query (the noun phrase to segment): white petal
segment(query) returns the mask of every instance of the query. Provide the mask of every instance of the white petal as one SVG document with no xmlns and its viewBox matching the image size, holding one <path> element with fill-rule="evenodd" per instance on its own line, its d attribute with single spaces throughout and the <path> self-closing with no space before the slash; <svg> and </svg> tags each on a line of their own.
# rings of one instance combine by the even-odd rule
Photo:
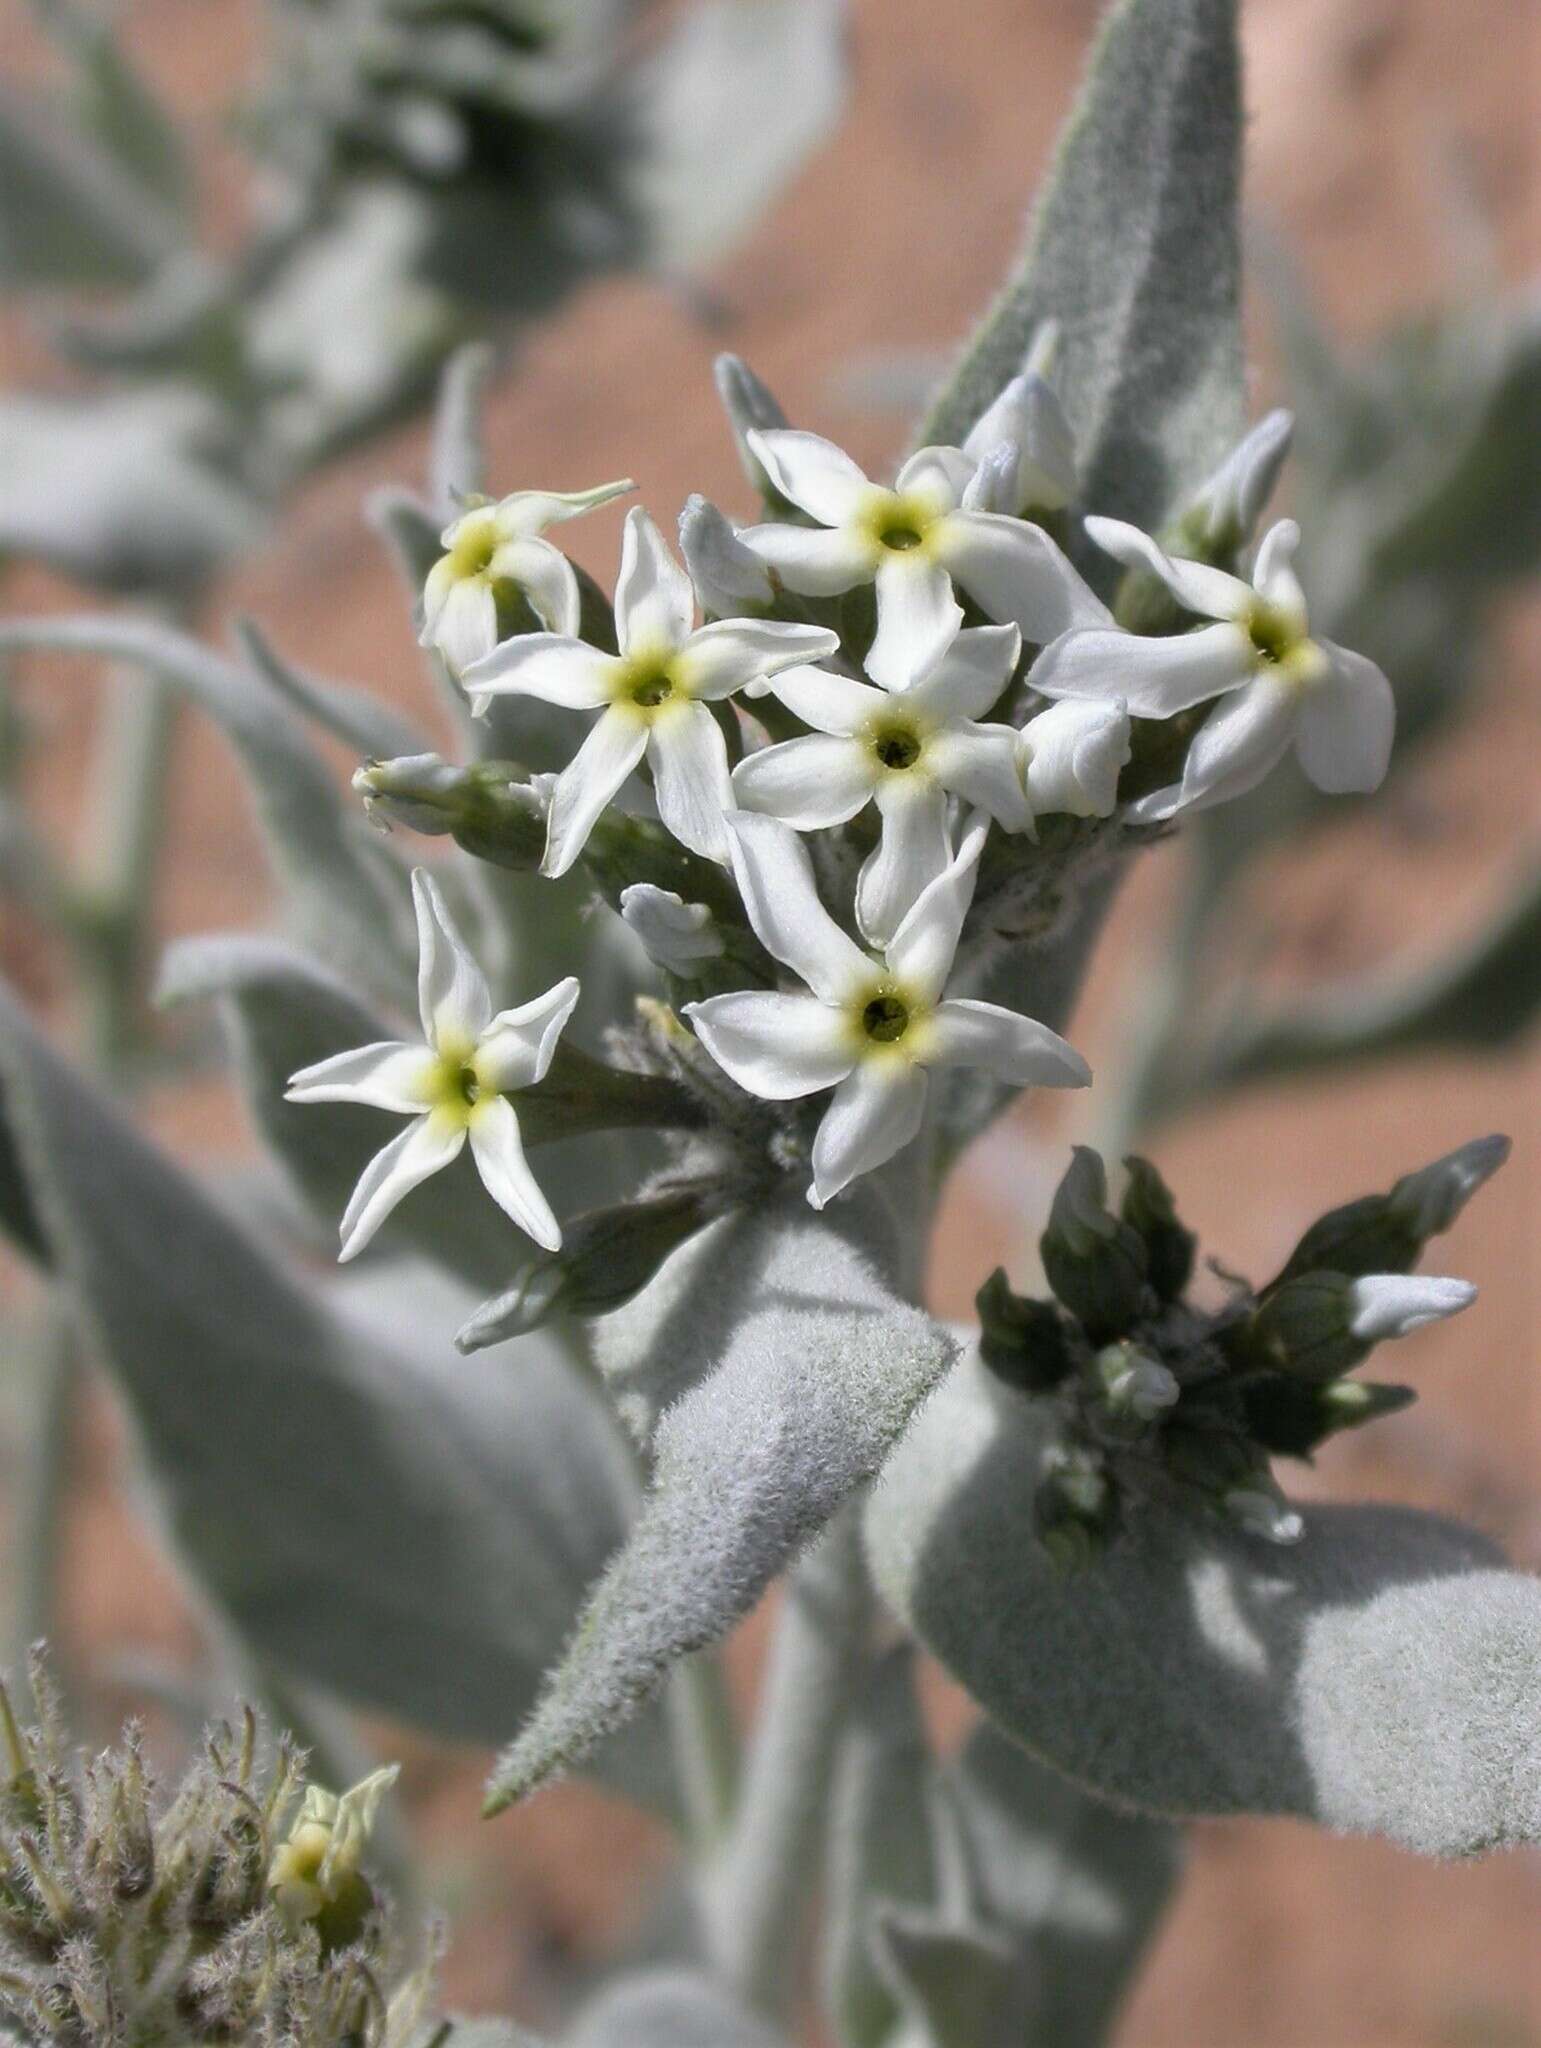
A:
<svg viewBox="0 0 1541 2048">
<path fill-rule="evenodd" d="M 579 516 L 638 488 L 632 479 L 621 479 L 585 491 L 568 493 L 535 491 L 516 492 L 504 497 L 494 508 L 494 516 L 499 532 L 510 537 L 537 535 L 550 525 Z"/>
<path fill-rule="evenodd" d="M 424 868 L 416 868 L 411 875 L 419 946 L 418 990 L 421 1021 L 425 1037 L 431 1046 L 464 1047 L 468 1053 L 491 1018 L 492 1003 L 486 980 L 449 913 L 437 883 Z"/>
<path fill-rule="evenodd" d="M 800 832 L 843 824 L 871 800 L 880 772 L 872 750 L 855 739 L 824 735 L 820 733 L 774 745 L 743 759 L 733 771 L 732 782 L 737 801 L 743 809 L 777 817 Z"/>
<path fill-rule="evenodd" d="M 551 796 L 546 847 L 540 872 L 551 878 L 566 873 L 577 860 L 593 826 L 642 757 L 648 742 L 648 726 L 632 709 L 614 705 L 603 713 L 566 769 L 558 777 Z"/>
<path fill-rule="evenodd" d="M 1085 520 L 1086 534 L 1104 551 L 1129 567 L 1145 570 L 1163 583 L 1184 609 L 1215 620 L 1235 620 L 1245 617 L 1255 601 L 1255 592 L 1246 582 L 1221 570 L 1168 555 L 1151 537 L 1127 522 L 1092 515 Z"/>
<path fill-rule="evenodd" d="M 980 1068 L 1001 1080 L 1017 1086 L 1081 1087 L 1091 1083 L 1091 1070 L 1080 1054 L 1049 1027 L 996 1005 L 975 1000 L 954 1000 L 941 1003 L 928 1020 L 935 1048 L 927 1053 L 928 1063 Z"/>
<path fill-rule="evenodd" d="M 660 531 L 640 505 L 628 511 L 624 529 L 621 562 L 615 590 L 615 614 L 619 648 L 622 655 L 670 654 L 682 646 L 693 626 L 695 597 L 689 577 L 671 554 Z"/>
<path fill-rule="evenodd" d="M 947 790 L 988 815 L 1005 830 L 1014 834 L 1027 830 L 1033 821 L 1019 763 L 1021 735 L 1016 728 L 1002 724 L 959 724 L 946 727 L 927 743 L 924 766 Z"/>
<path fill-rule="evenodd" d="M 890 708 L 889 694 L 822 668 L 811 667 L 786 671 L 771 681 L 770 692 L 806 724 L 823 733 L 845 736 L 855 735 L 874 718 Z"/>
<path fill-rule="evenodd" d="M 486 574 L 494 589 L 503 581 L 518 585 L 547 632 L 572 638 L 578 634 L 582 606 L 575 571 L 560 550 L 539 538 L 516 538 L 499 546 Z"/>
<path fill-rule="evenodd" d="M 932 668 L 906 690 L 907 698 L 938 718 L 978 720 L 995 708 L 1020 657 L 1022 641 L 1019 629 L 1011 624 L 961 629 Z"/>
<path fill-rule="evenodd" d="M 704 612 L 719 618 L 739 616 L 747 606 L 770 606 L 776 596 L 764 563 L 740 540 L 737 529 L 717 507 L 697 493 L 690 496 L 680 514 L 679 527 L 680 548 Z"/>
<path fill-rule="evenodd" d="M 791 623 L 731 619 L 711 623 L 692 634 L 674 663 L 685 687 L 697 698 L 710 701 L 722 699 L 789 668 L 817 662 L 839 650 L 839 635 L 822 628 Z"/>
<path fill-rule="evenodd" d="M 422 598 L 422 625 L 418 645 L 427 648 L 436 646 L 435 629 L 449 596 L 460 580 L 452 557 L 446 553 L 433 564 L 425 579 Z"/>
<path fill-rule="evenodd" d="M 970 825 L 954 858 L 943 873 L 930 884 L 906 916 L 885 954 L 890 969 L 917 1001 L 931 1005 L 939 1000 L 952 966 L 963 924 L 971 903 L 987 829 L 981 821 Z"/>
<path fill-rule="evenodd" d="M 463 1123 L 432 1114 L 419 1117 L 377 1154 L 364 1169 L 341 1221 L 339 1262 L 350 1260 L 363 1250 L 392 1211 L 411 1190 L 458 1156 L 467 1134 Z"/>
<path fill-rule="evenodd" d="M 1184 810 L 1209 808 L 1243 794 L 1261 782 L 1285 754 L 1296 731 L 1299 699 L 1292 684 L 1267 672 L 1217 706 L 1192 738 L 1181 783 L 1131 804 L 1129 816 L 1139 822 L 1158 821 Z"/>
<path fill-rule="evenodd" d="M 849 1000 L 872 980 L 872 962 L 833 921 L 818 896 L 809 855 L 796 834 L 782 822 L 748 812 L 735 812 L 728 823 L 735 878 L 753 929 L 771 954 L 796 972 L 825 1003 L 839 1005 Z"/>
<path fill-rule="evenodd" d="M 491 587 L 482 575 L 457 579 L 447 593 L 432 630 L 431 644 L 437 648 L 453 674 L 463 677 L 466 670 L 497 647 L 497 606 Z"/>
<path fill-rule="evenodd" d="M 947 831 L 946 792 L 926 775 L 895 774 L 884 778 L 877 788 L 877 803 L 883 819 L 880 841 L 861 867 L 856 894 L 856 915 L 859 926 L 870 944 L 886 946 L 924 890 L 947 869 L 952 853 Z"/>
<path fill-rule="evenodd" d="M 1365 1276 L 1354 1281 L 1349 1290 L 1349 1326 L 1353 1336 L 1371 1343 L 1405 1336 L 1432 1323 L 1462 1312 L 1476 1299 L 1477 1289 L 1467 1281 L 1445 1277 L 1389 1274 Z"/>
<path fill-rule="evenodd" d="M 1026 509 L 1052 510 L 1061 508 L 1074 497 L 1077 485 L 1074 435 L 1057 394 L 1042 376 L 1030 372 L 1014 378 L 971 430 L 963 447 L 980 464 L 1003 444 L 1010 444 L 1014 453 L 1004 500 L 979 507 L 1018 516 Z"/>
<path fill-rule="evenodd" d="M 1296 743 L 1302 766 L 1314 785 L 1328 793 L 1368 793 L 1378 788 L 1385 777 L 1394 738 L 1396 710 L 1392 689 L 1383 672 L 1369 659 L 1328 641 L 1319 643 L 1329 662 L 1327 674 L 1305 691 Z"/>
<path fill-rule="evenodd" d="M 523 1231 L 549 1252 L 560 1249 L 562 1238 L 560 1226 L 526 1162 L 517 1116 L 512 1104 L 500 1096 L 477 1104 L 470 1122 L 470 1146 L 480 1175 L 489 1193 Z"/>
<path fill-rule="evenodd" d="M 653 720 L 647 748 L 661 821 L 677 840 L 706 858 L 726 864 L 729 856 L 724 817 L 736 807 L 724 736 L 711 711 L 702 703 L 681 703 L 668 707 Z"/>
<path fill-rule="evenodd" d="M 777 429 L 768 431 L 750 430 L 745 439 L 781 495 L 827 527 L 840 527 L 859 512 L 874 488 L 857 464 L 836 445 L 810 432 Z"/>
<path fill-rule="evenodd" d="M 1293 566 L 1300 539 L 1299 527 L 1292 519 L 1275 522 L 1259 544 L 1252 576 L 1259 594 L 1270 604 L 1286 614 L 1303 634 L 1306 628 L 1307 612 L 1304 594 Z"/>
<path fill-rule="evenodd" d="M 957 507 L 970 482 L 976 465 L 962 450 L 944 445 L 931 445 L 919 450 L 905 461 L 895 480 L 896 493 L 929 501 L 939 512 Z"/>
<path fill-rule="evenodd" d="M 1110 625 L 1112 617 L 1056 544 L 1039 526 L 995 513 L 962 510 L 945 520 L 930 537 L 932 546 L 965 591 L 992 620 L 1017 623 L 1028 643 L 1043 644 L 1072 629 Z"/>
<path fill-rule="evenodd" d="M 819 1210 L 855 1179 L 888 1161 L 916 1136 L 923 1118 L 928 1090 L 927 1072 L 899 1057 L 866 1057 L 838 1087 L 817 1131 L 812 1158 L 814 1178 L 808 1201 Z"/>
<path fill-rule="evenodd" d="M 1129 716 L 1123 702 L 1069 698 L 1056 702 L 1027 722 L 1021 731 L 1028 755 L 1025 776 L 1028 798 L 1035 814 L 1067 813 L 1078 816 L 1110 816 L 1115 807 L 1119 774 L 1131 757 Z"/>
<path fill-rule="evenodd" d="M 512 637 L 466 671 L 462 679 L 474 693 L 482 695 L 526 695 L 569 709 L 590 710 L 607 706 L 622 674 L 621 662 L 575 638 L 551 633 L 534 633 Z"/>
<path fill-rule="evenodd" d="M 685 901 L 679 894 L 648 883 L 633 883 L 620 891 L 621 917 L 636 934 L 653 962 L 667 971 L 691 979 L 705 960 L 720 958 L 725 950 L 723 938 L 706 904 Z"/>
<path fill-rule="evenodd" d="M 358 1103 L 410 1115 L 420 1114 L 428 1104 L 439 1067 L 438 1058 L 428 1046 L 397 1041 L 382 1041 L 335 1055 L 300 1070 L 290 1078 L 284 1099 L 297 1102 L 337 1101 Z"/>
<path fill-rule="evenodd" d="M 877 630 L 865 659 L 866 673 L 885 690 L 902 691 L 936 665 L 962 625 L 963 613 L 954 596 L 951 577 L 945 567 L 918 548 L 904 553 L 886 552 L 876 571 Z"/>
<path fill-rule="evenodd" d="M 483 1089 L 500 1092 L 527 1087 L 541 1081 L 547 1074 L 562 1032 L 581 994 L 579 979 L 569 976 L 529 1003 L 499 1012 L 491 1021 L 478 1044 L 475 1056 L 476 1076 Z"/>
<path fill-rule="evenodd" d="M 746 1091 L 766 1100 L 794 1100 L 832 1086 L 849 1074 L 859 1053 L 848 1017 L 810 995 L 745 992 L 718 996 L 685 1006 L 684 1013 L 714 1060 Z"/>
<path fill-rule="evenodd" d="M 1071 632 L 1044 648 L 1028 674 L 1029 687 L 1050 698 L 1073 697 L 1123 701 L 1131 714 L 1160 720 L 1243 686 L 1256 672 L 1255 651 L 1245 630 L 1230 624 L 1217 624 L 1170 636 L 1138 636 L 1116 630 Z"/>
<path fill-rule="evenodd" d="M 772 522 L 744 529 L 740 536 L 745 545 L 778 576 L 785 587 L 799 594 L 815 596 L 837 595 L 873 578 L 882 550 L 876 539 L 858 528 L 811 528 Z"/>
</svg>

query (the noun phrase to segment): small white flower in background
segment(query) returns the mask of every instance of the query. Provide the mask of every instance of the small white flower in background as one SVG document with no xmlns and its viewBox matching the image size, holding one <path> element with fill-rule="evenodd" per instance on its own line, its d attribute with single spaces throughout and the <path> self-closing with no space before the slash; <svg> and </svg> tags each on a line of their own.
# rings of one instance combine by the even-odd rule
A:
<svg viewBox="0 0 1541 2048">
<path fill-rule="evenodd" d="M 725 944 L 706 904 L 686 903 L 678 894 L 647 883 L 636 883 L 620 891 L 621 915 L 657 966 L 684 979 L 694 978 L 704 963 L 722 957 Z"/>
<path fill-rule="evenodd" d="M 697 493 L 688 499 L 679 519 L 680 549 L 704 613 L 720 619 L 771 608 L 776 596 L 767 567 L 739 537 L 739 529 L 714 505 Z M 759 694 L 764 685 L 757 683 L 748 687 L 748 694 Z"/>
<path fill-rule="evenodd" d="M 1128 815 L 1141 823 L 1230 800 L 1257 786 L 1293 746 L 1310 781 L 1327 793 L 1369 792 L 1378 787 L 1387 769 L 1396 712 L 1389 683 L 1375 663 L 1330 641 L 1310 638 L 1304 597 L 1291 565 L 1300 534 L 1292 521 L 1279 521 L 1262 540 L 1250 582 L 1207 565 L 1169 558 L 1149 537 L 1122 522 L 1092 517 L 1085 524 L 1095 542 L 1118 559 L 1156 574 L 1185 609 L 1217 622 L 1170 636 L 1146 637 L 1113 628 L 1072 631 L 1042 651 L 1029 676 L 1029 685 L 1048 697 L 1122 700 L 1135 716 L 1163 719 L 1219 697 L 1223 699 L 1193 736 L 1181 781 L 1131 804 Z"/>
<path fill-rule="evenodd" d="M 1130 720 L 1124 700 L 1065 699 L 1053 704 L 1026 722 L 1018 736 L 1023 779 L 1034 816 L 1061 813 L 1082 817 L 1108 817 L 1116 808 L 1118 778 L 1131 757 Z"/>
<path fill-rule="evenodd" d="M 887 943 L 919 895 L 953 859 L 948 827 L 949 797 L 958 796 L 1011 832 L 1025 832 L 1033 822 L 1019 767 L 1020 733 L 1009 725 L 978 722 L 997 704 L 1020 655 L 1020 635 L 1014 626 L 963 629 L 930 667 L 912 674 L 905 688 L 888 692 L 818 669 L 794 669 L 770 681 L 769 690 L 815 732 L 750 754 L 733 772 L 734 793 L 743 810 L 771 815 L 802 832 L 841 825 L 874 801 L 883 819 L 879 844 L 862 865 L 856 896 L 857 923 L 870 943 Z"/>
<path fill-rule="evenodd" d="M 285 1099 L 297 1102 L 351 1101 L 411 1116 L 413 1122 L 366 1166 L 341 1222 L 341 1261 L 357 1256 L 409 1191 L 458 1156 L 468 1140 L 485 1188 L 523 1231 L 548 1250 L 560 1248 L 561 1230 L 525 1159 L 517 1116 L 507 1094 L 543 1080 L 580 992 L 578 979 L 570 976 L 527 1005 L 494 1014 L 487 982 L 456 928 L 435 882 L 420 868 L 412 876 L 419 942 L 419 1004 L 425 1043 L 384 1041 L 330 1057 L 293 1075 Z"/>
<path fill-rule="evenodd" d="M 467 671 L 464 679 L 474 697 L 526 694 L 559 706 L 603 713 L 554 787 L 542 873 L 555 877 L 567 872 L 580 856 L 593 825 L 646 754 L 652 768 L 659 815 L 670 832 L 693 851 L 724 863 L 729 857 L 724 815 L 733 805 L 725 740 L 709 706 L 784 668 L 817 660 L 836 651 L 839 638 L 823 628 L 749 619 L 720 620 L 692 631 L 696 602 L 690 580 L 674 560 L 652 520 L 639 506 L 628 513 L 614 604 L 620 655 L 607 654 L 567 634 L 528 634 L 507 641 Z"/>
<path fill-rule="evenodd" d="M 1462 1312 L 1476 1299 L 1476 1286 L 1457 1278 L 1395 1274 L 1366 1276 L 1353 1282 L 1348 1295 L 1349 1328 L 1353 1337 L 1372 1343 L 1406 1336 L 1419 1329 Z"/>
<path fill-rule="evenodd" d="M 314 1784 L 306 1788 L 301 1808 L 286 1838 L 274 1848 L 266 1879 L 277 1906 L 292 1925 L 318 1919 L 326 1906 L 339 1902 L 346 1887 L 358 1880 L 360 1864 L 384 1795 L 400 1775 L 398 1764 L 380 1768 L 339 1796 Z"/>
<path fill-rule="evenodd" d="M 1212 553 L 1232 551 L 1249 543 L 1289 452 L 1294 433 L 1294 414 L 1280 407 L 1255 424 L 1195 494 L 1179 523 L 1192 544 Z"/>
<path fill-rule="evenodd" d="M 579 516 L 637 488 L 628 478 L 578 493 L 516 492 L 495 503 L 473 506 L 443 530 L 441 541 L 446 551 L 429 573 L 424 586 L 421 646 L 437 649 L 456 676 L 495 647 L 508 629 L 506 615 L 510 602 L 522 598 L 548 631 L 572 634 L 578 630 L 580 595 L 573 567 L 558 548 L 539 537 L 550 524 Z"/>
<path fill-rule="evenodd" d="M 963 621 L 953 581 L 993 620 L 1016 624 L 1028 642 L 1043 643 L 1075 627 L 1109 623 L 1109 614 L 1047 534 L 1027 521 L 964 504 L 980 462 L 957 447 L 923 448 L 905 463 L 892 490 L 873 484 L 847 454 L 819 435 L 790 431 L 750 432 L 747 440 L 781 494 L 819 523 L 812 527 L 770 522 L 744 529 L 740 539 L 769 566 L 791 592 L 828 597 L 868 583 L 876 584 L 877 630 L 864 665 L 879 686 L 896 690 L 938 658 Z"/>
<path fill-rule="evenodd" d="M 820 1209 L 852 1181 L 894 1157 L 920 1130 L 932 1067 L 974 1066 L 1014 1085 L 1085 1086 L 1091 1072 L 1080 1055 L 1048 1027 L 988 1002 L 944 997 L 972 891 L 986 827 L 971 825 L 959 853 L 914 905 L 880 959 L 863 951 L 831 918 L 819 899 L 803 841 L 778 820 L 741 812 L 731 819 L 734 873 L 752 925 L 769 952 L 802 979 L 809 992 L 743 992 L 711 997 L 684 1010 L 710 1054 L 745 1091 L 766 1100 L 791 1100 L 834 1089 L 814 1142 L 809 1203 Z"/>
</svg>

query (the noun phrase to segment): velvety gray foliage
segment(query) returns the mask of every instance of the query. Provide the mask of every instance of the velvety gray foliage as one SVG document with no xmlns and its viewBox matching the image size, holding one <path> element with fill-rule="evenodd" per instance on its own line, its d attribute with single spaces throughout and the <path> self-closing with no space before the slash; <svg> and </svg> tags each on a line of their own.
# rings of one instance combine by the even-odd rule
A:
<svg viewBox="0 0 1541 2048">
<path fill-rule="evenodd" d="M 412 2048 L 546 2048 L 546 2044 L 533 2034 L 509 2021 L 495 2018 L 478 2018 L 464 2019 L 452 2017 L 448 2020 L 431 2024 L 414 2044 Z"/>
<path fill-rule="evenodd" d="M 371 691 L 323 679 L 295 667 L 282 656 L 258 625 L 245 618 L 235 624 L 235 635 L 250 666 L 270 688 L 306 716 L 364 758 L 387 759 L 429 751 L 430 739 Z"/>
<path fill-rule="evenodd" d="M 326 1302 L 287 1275 L 175 1165 L 150 1147 L 49 1050 L 11 999 L 0 993 L 0 1082 L 17 1156 L 63 1283 L 133 1423 L 176 1549 L 257 1655 L 342 1696 L 454 1738 L 485 1742 L 525 1707 L 567 1635 L 582 1591 L 626 1532 L 631 1488 L 627 1463 L 604 1408 L 545 1339 L 529 1339 L 490 1362 L 457 1358 L 447 1339 L 456 1314 L 416 1272 L 401 1293 L 366 1315 L 353 1288 Z M 651 1725 L 613 1768 L 657 1797 L 661 1774 Z"/>
<path fill-rule="evenodd" d="M 957 442 L 1018 370 L 1042 321 L 1054 319 L 1062 332 L 1055 376 L 1078 440 L 1083 500 L 1102 513 L 1153 527 L 1224 454 L 1241 427 L 1243 396 L 1238 242 L 1241 106 L 1235 0 L 1120 0 L 1102 32 L 1087 80 L 1036 208 L 1023 261 L 937 400 L 922 432 L 924 441 Z"/>
<path fill-rule="evenodd" d="M 666 1382 L 668 1404 L 652 1432 L 653 1477 L 631 1539 L 602 1579 L 531 1723 L 498 1763 L 489 1794 L 499 1805 L 521 1796 L 628 1719 L 657 1689 L 674 1660 L 721 1637 L 746 1614 L 777 1572 L 879 1466 L 955 1352 L 953 1339 L 891 1291 L 870 1248 L 883 1241 L 865 1201 L 818 1219 L 799 1201 L 782 1199 L 740 1227 L 711 1232 L 703 1254 L 715 1260 L 705 1289 L 699 1252 L 677 1254 L 637 1300 L 608 1319 L 602 1342 L 607 1374 L 638 1386 L 645 1405 Z"/>
<path fill-rule="evenodd" d="M 887 1467 L 868 1511 L 869 1556 L 884 1597 L 1008 1733 L 1059 1770 L 1110 1798 L 1171 1817 L 1246 1811 L 1297 1815 L 1343 1831 L 1380 1833 L 1422 1852 L 1455 1856 L 1541 1838 L 1541 1583 L 1509 1570 L 1482 1537 L 1429 1515 L 1386 1508 L 1308 1508 L 1303 1541 L 1279 1548 L 1189 1511 L 1143 1510 L 1097 1566 L 1069 1577 L 1055 1569 L 1034 1534 L 1032 1507 L 1041 1444 L 1031 1404 L 1002 1388 L 971 1358 L 949 1377 Z"/>
<path fill-rule="evenodd" d="M 568 2039 L 568 2048 L 786 2048 L 780 2037 L 706 1978 L 682 1969 L 623 1979 L 602 1994 L 580 2016 Z"/>
</svg>

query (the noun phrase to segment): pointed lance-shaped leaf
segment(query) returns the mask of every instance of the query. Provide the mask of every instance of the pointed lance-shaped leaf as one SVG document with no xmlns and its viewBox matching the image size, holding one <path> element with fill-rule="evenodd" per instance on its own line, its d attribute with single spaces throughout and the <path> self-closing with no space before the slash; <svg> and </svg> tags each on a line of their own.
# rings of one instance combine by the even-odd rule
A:
<svg viewBox="0 0 1541 2048">
<path fill-rule="evenodd" d="M 1509 1138 L 1496 1134 L 1467 1143 L 1425 1167 L 1402 1177 L 1387 1194 L 1362 1197 L 1328 1212 L 1307 1229 L 1266 1294 L 1310 1272 L 1329 1271 L 1351 1276 L 1410 1271 L 1430 1239 L 1447 1231 L 1471 1197 L 1507 1160 L 1511 1147 Z"/>
</svg>

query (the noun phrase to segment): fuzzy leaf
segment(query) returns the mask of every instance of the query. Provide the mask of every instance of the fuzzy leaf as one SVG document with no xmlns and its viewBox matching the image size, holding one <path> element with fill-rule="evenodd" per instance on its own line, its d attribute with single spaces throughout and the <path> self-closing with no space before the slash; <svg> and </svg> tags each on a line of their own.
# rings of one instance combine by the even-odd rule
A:
<svg viewBox="0 0 1541 2048">
<path fill-rule="evenodd" d="M 235 637 L 252 669 L 279 697 L 364 757 L 385 760 L 428 752 L 429 737 L 397 714 L 374 693 L 353 686 L 326 681 L 294 667 L 281 656 L 261 628 L 252 620 L 236 620 Z"/>
<path fill-rule="evenodd" d="M 786 2048 L 778 2035 L 707 1979 L 684 1970 L 670 1970 L 622 1980 L 606 1990 L 581 2014 L 568 2040 L 568 2048 Z"/>
<path fill-rule="evenodd" d="M 1164 1509 L 1141 1512 L 1098 1564 L 1068 1578 L 1054 1568 L 1034 1535 L 1032 1509 L 1040 1441 L 1030 1403 L 997 1387 L 972 1357 L 948 1379 L 889 1464 L 868 1512 L 869 1551 L 880 1588 L 896 1611 L 1010 1735 L 1041 1758 L 1107 1797 L 1169 1817 L 1242 1812 L 1293 1814 L 1339 1830 L 1381 1834 L 1426 1854 L 1459 1855 L 1541 1838 L 1541 1582 L 1509 1570 L 1476 1534 L 1422 1513 L 1382 1508 L 1308 1508 L 1301 1542 L 1282 1549 L 1217 1523 Z"/>
<path fill-rule="evenodd" d="M 36 103 L 9 86 L 0 95 L 0 279 L 11 286 L 122 284 L 140 279 L 174 249 L 177 238 L 175 221 L 145 190 L 123 177 L 122 169 L 56 106 Z"/>
<path fill-rule="evenodd" d="M 1076 434 L 1083 499 L 1101 512 L 1154 528 L 1223 456 L 1240 432 L 1243 399 L 1238 238 L 1241 108 L 1235 0 L 1121 0 L 1108 19 L 1035 213 L 1022 263 L 933 407 L 920 439 L 957 444 L 1024 362 L 1040 323 L 1053 318 L 1062 331 L 1054 376 Z"/>
<path fill-rule="evenodd" d="M 636 1332 L 637 1379 L 657 1385 L 666 1362 L 671 1401 L 652 1433 L 653 1479 L 631 1539 L 598 1586 L 535 1716 L 499 1762 L 488 1792 L 494 1809 L 519 1798 L 623 1723 L 658 1689 L 673 1662 L 728 1633 L 787 1562 L 878 1468 L 953 1354 L 953 1341 L 924 1315 L 900 1301 L 883 1279 L 882 1235 L 869 1202 L 850 1202 L 839 1219 L 813 1217 L 801 1203 L 782 1200 L 745 1224 L 715 1227 L 666 1263 L 652 1286 L 609 1320 L 604 1339 L 608 1371 L 617 1376 L 629 1329 Z"/>
<path fill-rule="evenodd" d="M 448 1343 L 458 1304 L 434 1299 L 431 1275 L 338 1286 L 328 1300 L 298 1286 L 174 1164 L 151 1148 L 49 1050 L 13 1000 L 0 991 L 0 1075 L 15 1154 L 59 1272 L 136 1431 L 172 1538 L 197 1580 L 261 1657 L 343 1697 L 457 1740 L 486 1741 L 529 1701 L 568 1632 L 580 1594 L 626 1530 L 632 1481 L 609 1417 L 549 1342 L 534 1338 L 488 1363 L 458 1359 Z M 644 1723 L 603 1764 L 658 1799 L 665 1781 L 656 1723 Z"/>
</svg>

